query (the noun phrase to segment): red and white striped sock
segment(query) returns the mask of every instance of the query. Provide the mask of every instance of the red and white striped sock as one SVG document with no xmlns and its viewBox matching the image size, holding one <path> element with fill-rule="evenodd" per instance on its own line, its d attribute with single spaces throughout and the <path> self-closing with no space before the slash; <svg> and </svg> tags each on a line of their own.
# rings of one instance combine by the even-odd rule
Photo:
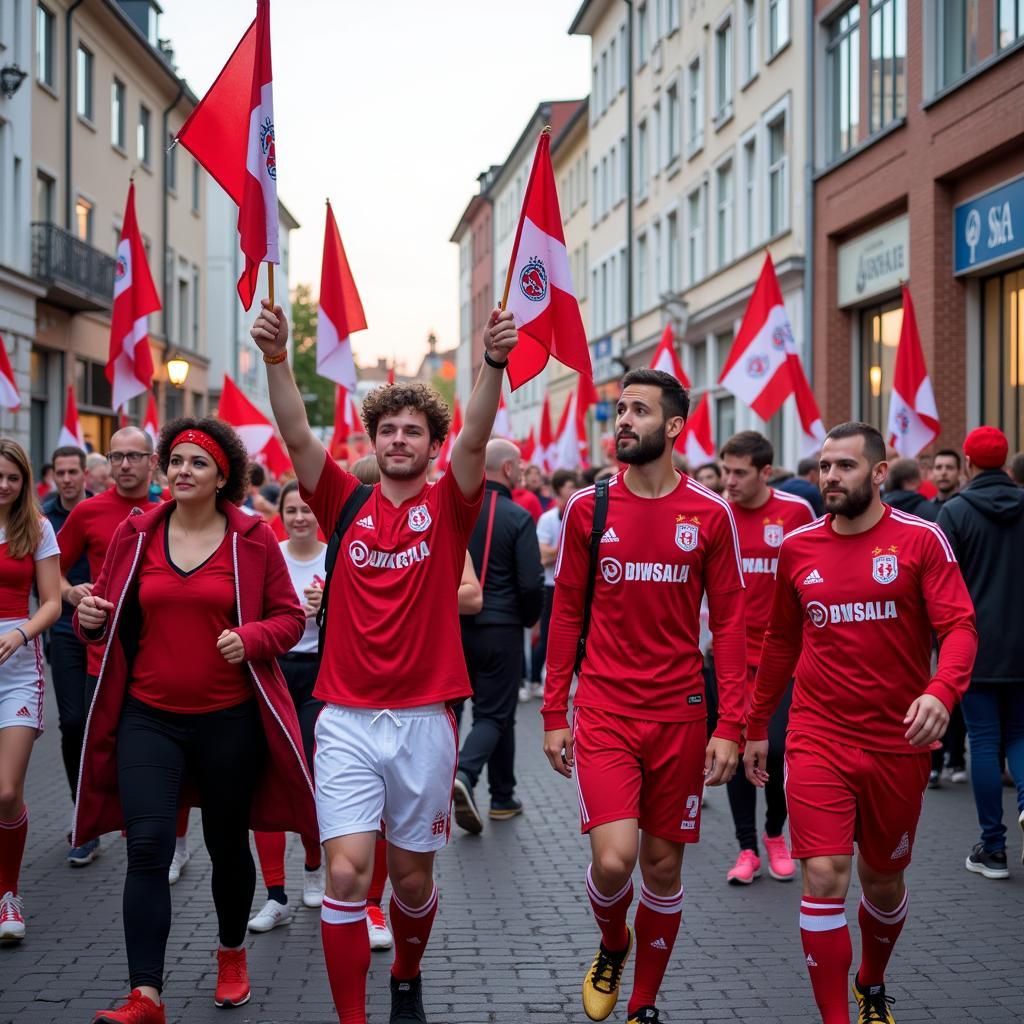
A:
<svg viewBox="0 0 1024 1024">
<path fill-rule="evenodd" d="M 858 913 L 862 944 L 862 961 L 856 978 L 862 989 L 884 984 L 884 974 L 897 940 L 903 928 L 908 913 L 908 890 L 906 890 L 898 907 L 892 911 L 883 911 L 874 906 L 862 895 Z"/>
<path fill-rule="evenodd" d="M 340 1024 L 365 1024 L 366 981 L 371 959 L 369 940 L 365 918 L 367 901 L 341 902 L 325 896 L 321 910 L 321 928 L 323 948 L 329 981 Z"/>
<path fill-rule="evenodd" d="M 636 956 L 633 991 L 629 1000 L 627 1016 L 642 1007 L 656 1004 L 658 992 L 670 959 L 680 924 L 683 900 L 683 887 L 674 895 L 666 897 L 654 894 L 642 883 L 639 903 L 635 919 Z"/>
<path fill-rule="evenodd" d="M 17 895 L 20 870 L 28 831 L 28 811 L 26 805 L 18 818 L 12 821 L 0 821 L 0 896 L 10 891 Z"/>
<path fill-rule="evenodd" d="M 395 958 L 392 968 L 392 976 L 399 980 L 413 980 L 419 973 L 421 960 L 427 944 L 438 906 L 438 891 L 436 885 L 426 903 L 418 908 L 411 908 L 401 902 L 393 892 L 389 904 L 391 928 L 394 936 Z"/>
<path fill-rule="evenodd" d="M 601 931 L 602 943 L 607 950 L 618 951 L 625 949 L 629 941 L 626 920 L 633 899 L 634 891 L 632 880 L 628 880 L 625 886 L 616 894 L 609 896 L 600 892 L 593 879 L 592 865 L 588 866 L 586 881 L 588 894 L 595 918 Z"/>
<path fill-rule="evenodd" d="M 853 956 L 850 934 L 844 910 L 845 899 L 809 896 L 805 895 L 801 902 L 800 933 L 815 1000 L 822 1017 L 823 1024 L 849 1024 L 848 978 Z"/>
</svg>

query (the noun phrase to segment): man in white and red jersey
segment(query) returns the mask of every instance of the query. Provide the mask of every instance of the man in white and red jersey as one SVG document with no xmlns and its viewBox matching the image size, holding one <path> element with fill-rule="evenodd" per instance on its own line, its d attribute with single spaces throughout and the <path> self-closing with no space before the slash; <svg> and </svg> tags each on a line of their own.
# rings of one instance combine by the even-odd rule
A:
<svg viewBox="0 0 1024 1024">
<path fill-rule="evenodd" d="M 744 759 L 748 778 L 759 787 L 767 781 L 768 723 L 796 670 L 786 752 L 786 782 L 793 858 L 802 861 L 804 884 L 800 918 L 801 937 L 815 999 L 825 1024 L 849 1024 L 847 982 L 853 954 L 843 906 L 851 877 L 854 843 L 863 895 L 858 913 L 863 955 L 853 986 L 861 1023 L 894 1024 L 883 975 L 908 913 L 905 880 L 930 767 L 930 751 L 945 732 L 951 708 L 967 688 L 977 646 L 973 607 L 948 540 L 936 525 L 882 503 L 879 492 L 887 473 L 884 442 L 877 429 L 862 423 L 844 423 L 828 432 L 820 457 L 820 480 L 827 516 L 788 534 L 779 550 L 774 599 L 748 719 Z M 930 673 L 933 629 L 940 645 L 937 671 Z"/>
<path fill-rule="evenodd" d="M 391 974 L 391 1024 L 425 1022 L 419 969 L 437 907 L 432 861 L 449 836 L 452 787 L 458 756 L 458 733 L 450 705 L 471 695 L 460 639 L 458 596 L 468 544 L 483 499 L 485 450 L 499 403 L 502 375 L 518 336 L 512 314 L 494 309 L 484 333 L 485 355 L 447 471 L 435 485 L 427 484 L 427 469 L 440 452 L 450 425 L 449 409 L 433 389 L 416 382 L 378 387 L 364 399 L 362 414 L 382 477 L 344 535 L 327 589 L 326 642 L 313 696 L 327 703 L 317 720 L 314 774 L 320 834 L 327 857 L 326 893 L 322 908 L 322 939 L 330 984 L 341 1024 L 364 1024 L 370 949 L 365 919 L 377 831 L 383 820 L 387 830 L 389 871 L 393 890 L 390 913 L 396 955 Z M 266 302 L 250 334 L 265 355 L 272 408 L 306 500 L 328 536 L 360 481 L 339 467 L 309 428 L 306 411 L 287 360 L 288 327 L 280 308 Z"/>
<path fill-rule="evenodd" d="M 681 868 L 685 844 L 699 841 L 702 785 L 727 783 L 738 763 L 745 685 L 743 580 L 735 525 L 727 501 L 672 467 L 673 442 L 684 427 L 690 397 L 675 376 L 651 368 L 627 372 L 616 412 L 616 457 L 628 467 L 608 483 L 607 517 L 600 545 L 589 632 L 574 702 L 573 729 L 568 728 L 567 704 L 584 614 L 595 507 L 595 486 L 576 492 L 565 507 L 557 561 L 544 702 L 544 750 L 553 768 L 569 778 L 575 768 L 583 832 L 590 837 L 592 857 L 586 886 L 601 935 L 600 947 L 583 983 L 583 1009 L 592 1020 L 605 1020 L 616 1006 L 623 969 L 635 942 L 637 951 L 634 985 L 627 1012 L 630 1024 L 658 1024 L 656 1001 L 680 923 L 682 904 Z M 719 723 L 715 734 L 708 742 L 699 632 L 700 605 L 706 591 L 720 685 Z M 631 875 L 639 857 L 643 883 L 633 929 L 626 922 L 633 895 Z"/>
<path fill-rule="evenodd" d="M 720 452 L 725 490 L 737 526 L 745 584 L 747 682 L 749 701 L 770 614 L 778 552 L 785 534 L 814 520 L 813 509 L 804 499 L 769 487 L 774 455 L 772 443 L 758 431 L 740 431 L 726 442 Z M 770 721 L 769 734 L 772 763 L 767 766 L 769 780 L 765 787 L 766 809 L 764 843 L 770 876 L 780 881 L 792 881 L 796 867 L 787 848 L 783 830 L 787 816 L 783 777 L 783 761 L 791 691 L 789 686 Z M 749 884 L 762 873 L 756 826 L 756 789 L 740 771 L 727 783 L 728 796 L 740 852 L 726 879 L 731 885 Z"/>
</svg>

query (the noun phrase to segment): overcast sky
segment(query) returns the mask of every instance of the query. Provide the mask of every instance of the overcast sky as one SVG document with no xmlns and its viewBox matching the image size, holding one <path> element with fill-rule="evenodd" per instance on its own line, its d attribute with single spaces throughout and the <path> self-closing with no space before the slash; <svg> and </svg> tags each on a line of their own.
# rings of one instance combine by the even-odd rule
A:
<svg viewBox="0 0 1024 1024">
<path fill-rule="evenodd" d="M 271 0 L 279 197 L 303 227 L 292 236 L 291 283 L 309 283 L 318 294 L 326 198 L 330 196 L 370 327 L 354 337 L 357 361 L 367 364 L 384 355 L 417 364 L 432 329 L 445 349 L 458 343 L 458 260 L 456 247 L 448 241 L 484 167 L 502 162 L 540 100 L 582 98 L 589 90 L 589 39 L 566 34 L 580 0 Z M 160 34 L 173 40 L 179 71 L 202 97 L 255 15 L 255 0 L 165 0 Z"/>
</svg>

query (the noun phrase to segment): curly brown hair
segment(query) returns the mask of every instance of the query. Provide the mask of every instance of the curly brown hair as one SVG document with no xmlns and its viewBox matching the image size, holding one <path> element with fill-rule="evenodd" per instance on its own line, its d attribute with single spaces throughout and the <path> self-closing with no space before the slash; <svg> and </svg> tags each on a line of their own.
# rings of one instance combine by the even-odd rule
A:
<svg viewBox="0 0 1024 1024">
<path fill-rule="evenodd" d="M 448 406 L 435 389 L 423 383 L 414 381 L 398 383 L 377 387 L 367 395 L 362 404 L 361 417 L 371 440 L 375 442 L 378 425 L 382 418 L 410 409 L 423 413 L 426 418 L 431 442 L 443 443 L 449 431 L 451 414 Z"/>
<path fill-rule="evenodd" d="M 211 417 L 180 417 L 165 424 L 161 431 L 157 447 L 158 463 L 163 473 L 167 473 L 173 440 L 182 432 L 188 430 L 201 431 L 211 436 L 222 448 L 228 460 L 229 466 L 228 478 L 219 495 L 224 499 L 238 506 L 246 496 L 249 480 L 249 458 L 243 443 L 234 429 L 224 421 Z"/>
</svg>

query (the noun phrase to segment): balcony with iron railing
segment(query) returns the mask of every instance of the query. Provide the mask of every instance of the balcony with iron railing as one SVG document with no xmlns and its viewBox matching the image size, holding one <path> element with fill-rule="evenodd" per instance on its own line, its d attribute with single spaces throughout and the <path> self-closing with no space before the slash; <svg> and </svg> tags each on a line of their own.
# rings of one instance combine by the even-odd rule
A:
<svg viewBox="0 0 1024 1024">
<path fill-rule="evenodd" d="M 77 311 L 90 310 L 110 310 L 112 302 L 115 266 L 115 259 L 69 232 L 50 222 L 33 222 L 32 227 L 33 257 L 33 275 L 48 286 L 47 300 L 60 307 Z"/>
</svg>

